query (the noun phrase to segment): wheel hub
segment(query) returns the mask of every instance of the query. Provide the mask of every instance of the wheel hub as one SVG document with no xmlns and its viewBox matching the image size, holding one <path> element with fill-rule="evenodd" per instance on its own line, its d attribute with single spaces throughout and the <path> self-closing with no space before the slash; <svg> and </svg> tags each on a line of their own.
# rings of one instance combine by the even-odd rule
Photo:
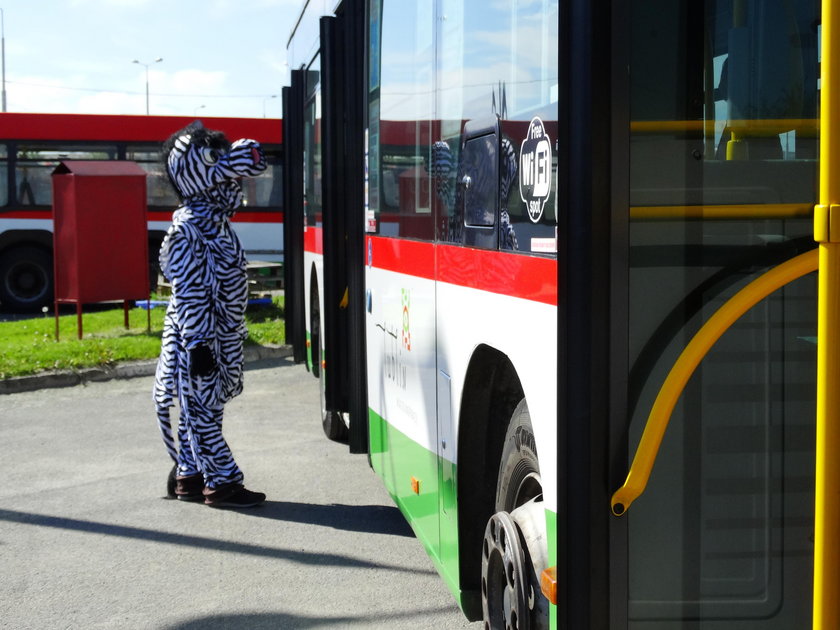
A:
<svg viewBox="0 0 840 630">
<path fill-rule="evenodd" d="M 14 267 L 9 275 L 9 289 L 16 295 L 23 299 L 31 299 L 40 296 L 46 285 L 46 279 L 40 269 L 28 263 L 20 263 Z"/>
<path fill-rule="evenodd" d="M 523 630 L 530 628 L 528 599 L 528 574 L 525 554 L 515 522 L 507 512 L 498 512 L 491 517 L 486 528 L 483 544 L 482 563 L 482 604 L 485 622 L 485 630 Z"/>
</svg>

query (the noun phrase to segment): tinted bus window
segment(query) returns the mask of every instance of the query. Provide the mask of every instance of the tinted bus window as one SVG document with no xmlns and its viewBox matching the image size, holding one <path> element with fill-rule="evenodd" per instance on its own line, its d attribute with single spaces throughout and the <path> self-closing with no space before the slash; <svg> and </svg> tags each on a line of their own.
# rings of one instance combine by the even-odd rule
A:
<svg viewBox="0 0 840 630">
<path fill-rule="evenodd" d="M 630 221 L 630 445 L 637 443 L 657 393 L 680 352 L 698 330 L 736 292 L 769 268 L 813 247 L 812 209 L 816 198 L 818 5 L 812 1 L 680 2 L 663 0 L 632 4 L 631 36 Z M 629 511 L 629 628 L 779 629 L 800 628 L 810 619 L 814 489 L 815 279 L 811 274 L 791 283 L 762 301 L 728 329 L 697 368 L 674 412 L 644 498 Z"/>
<path fill-rule="evenodd" d="M 263 146 L 268 166 L 266 170 L 256 177 L 248 178 L 242 181 L 244 197 L 244 205 L 249 208 L 281 207 L 283 195 L 282 186 L 282 162 L 280 149 Z"/>
<path fill-rule="evenodd" d="M 16 189 L 16 199 L 19 204 L 35 206 L 48 206 L 52 204 L 52 187 L 51 174 L 61 160 L 111 160 L 117 158 L 117 148 L 113 145 L 71 145 L 37 144 L 19 144 L 17 149 L 15 173 Z"/>
<path fill-rule="evenodd" d="M 4 144 L 0 144 L 0 207 L 9 205 L 8 174 L 8 147 Z"/>
<path fill-rule="evenodd" d="M 558 11 L 556 3 L 530 3 L 441 0 L 436 15 L 433 3 L 381 1 L 372 3 L 368 134 L 369 228 L 390 236 L 432 238 L 434 223 L 442 240 L 475 244 L 465 234 L 465 225 L 491 231 L 491 240 L 482 238 L 480 246 L 538 253 L 556 253 L 556 128 L 558 100 Z M 469 162 L 462 159 L 466 123 L 477 125 L 485 121 L 499 129 L 489 139 L 472 146 Z M 523 146 L 530 134 L 539 151 Z M 464 217 L 464 206 L 481 217 Z M 472 155 L 485 149 L 493 154 Z"/>
<path fill-rule="evenodd" d="M 305 225 L 315 226 L 321 224 L 323 207 L 322 186 L 322 151 L 320 73 L 319 67 L 320 57 L 316 57 L 306 74 L 306 91 L 307 99 L 304 109 L 304 201 Z"/>
<path fill-rule="evenodd" d="M 180 203 L 165 172 L 161 154 L 161 145 L 147 146 L 128 145 L 126 152 L 126 159 L 136 162 L 147 174 L 147 205 L 152 206 L 161 206 L 173 208 Z"/>
<path fill-rule="evenodd" d="M 378 184 L 378 194 L 371 205 L 380 235 L 432 239 L 434 232 L 428 170 L 433 140 L 431 132 L 434 109 L 434 71 L 433 4 L 426 2 L 401 2 L 385 1 L 382 8 L 381 69 L 379 73 L 378 98 L 374 106 L 378 111 L 378 120 L 373 122 L 373 139 L 377 141 L 378 170 L 374 179 Z"/>
<path fill-rule="evenodd" d="M 556 253 L 555 229 L 557 224 L 555 191 L 556 187 L 558 83 L 557 66 L 558 52 L 557 3 L 485 2 L 478 0 L 442 0 L 442 11 L 447 19 L 441 21 L 437 98 L 437 117 L 440 122 L 440 138 L 447 144 L 442 148 L 451 152 L 449 174 L 437 187 L 446 193 L 444 210 L 448 218 L 442 225 L 443 238 L 460 241 L 459 229 L 466 222 L 453 194 L 463 182 L 463 166 L 460 152 L 464 144 L 464 122 L 498 119 L 502 128 L 499 146 L 499 248 L 535 253 Z"/>
<path fill-rule="evenodd" d="M 126 150 L 126 159 L 136 163 L 147 172 L 147 202 L 149 206 L 160 206 L 170 208 L 177 206 L 179 201 L 165 172 L 159 145 L 129 145 Z M 280 151 L 272 147 L 263 147 L 269 167 L 257 177 L 243 179 L 244 206 L 252 208 L 282 206 L 282 177 Z"/>
</svg>

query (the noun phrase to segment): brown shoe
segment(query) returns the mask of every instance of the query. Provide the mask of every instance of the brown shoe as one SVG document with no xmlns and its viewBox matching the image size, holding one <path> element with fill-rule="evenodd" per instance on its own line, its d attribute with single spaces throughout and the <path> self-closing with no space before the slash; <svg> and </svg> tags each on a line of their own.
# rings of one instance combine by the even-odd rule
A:
<svg viewBox="0 0 840 630">
<path fill-rule="evenodd" d="M 265 501 L 266 497 L 265 493 L 255 492 L 248 490 L 241 484 L 227 484 L 216 488 L 204 488 L 204 494 L 205 504 L 212 507 L 244 508 L 257 506 Z"/>
<path fill-rule="evenodd" d="M 203 500 L 204 482 L 203 475 L 199 473 L 187 476 L 175 476 L 175 494 L 178 500 L 189 501 L 194 502 Z"/>
</svg>

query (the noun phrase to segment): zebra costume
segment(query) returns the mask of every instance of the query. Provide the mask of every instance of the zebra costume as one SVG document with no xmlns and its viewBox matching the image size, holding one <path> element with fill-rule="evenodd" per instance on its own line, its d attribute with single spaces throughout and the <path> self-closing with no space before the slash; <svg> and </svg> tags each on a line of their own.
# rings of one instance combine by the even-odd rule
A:
<svg viewBox="0 0 840 630">
<path fill-rule="evenodd" d="M 169 455 L 175 463 L 175 495 L 181 499 L 202 500 L 211 505 L 254 505 L 266 497 L 243 489 L 243 477 L 221 432 L 224 404 L 243 390 L 243 342 L 247 335 L 244 318 L 247 301 L 246 261 L 240 241 L 230 225 L 230 217 L 242 202 L 241 177 L 257 175 L 266 168 L 266 160 L 257 141 L 241 139 L 230 145 L 222 133 L 207 130 L 198 122 L 171 136 L 164 148 L 167 172 L 181 200 L 160 250 L 160 268 L 173 288 L 165 317 L 161 352 L 156 371 L 154 395 L 160 429 Z M 176 447 L 169 411 L 177 395 L 180 408 Z M 243 493 L 253 495 L 250 502 L 241 501 Z M 235 494 L 240 500 L 226 503 Z"/>
<path fill-rule="evenodd" d="M 437 141 L 432 145 L 431 158 L 426 167 L 434 182 L 436 194 L 449 213 L 448 223 L 446 227 L 448 238 L 458 241 L 462 239 L 463 217 L 452 211 L 456 201 L 456 195 L 453 191 L 456 168 L 452 150 L 446 141 Z M 501 249 L 519 250 L 515 229 L 511 223 L 508 207 L 509 195 L 517 173 L 517 163 L 515 151 L 508 137 L 503 137 L 500 142 L 501 156 L 500 189 L 500 228 L 499 245 Z M 457 180 L 461 179 L 463 165 L 460 165 Z"/>
</svg>

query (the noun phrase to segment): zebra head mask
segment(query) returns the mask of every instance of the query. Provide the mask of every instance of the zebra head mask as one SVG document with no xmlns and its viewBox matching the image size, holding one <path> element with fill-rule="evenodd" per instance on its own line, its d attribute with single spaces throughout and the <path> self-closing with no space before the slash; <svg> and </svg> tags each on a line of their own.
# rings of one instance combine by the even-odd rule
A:
<svg viewBox="0 0 840 630">
<path fill-rule="evenodd" d="M 190 206 L 207 206 L 230 214 L 242 204 L 243 197 L 240 178 L 257 175 L 266 169 L 266 160 L 260 145 L 255 140 L 241 139 L 231 144 L 221 132 L 207 129 L 198 121 L 173 134 L 166 143 L 163 151 L 168 176 L 180 198 Z"/>
</svg>

